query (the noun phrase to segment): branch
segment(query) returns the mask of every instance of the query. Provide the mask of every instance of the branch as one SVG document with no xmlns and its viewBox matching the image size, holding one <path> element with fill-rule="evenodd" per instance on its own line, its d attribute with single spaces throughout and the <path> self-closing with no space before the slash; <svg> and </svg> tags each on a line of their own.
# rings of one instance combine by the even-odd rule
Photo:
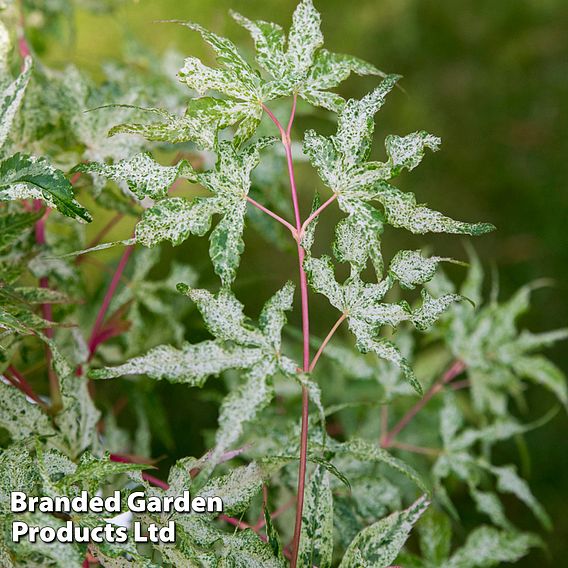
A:
<svg viewBox="0 0 568 568">
<path fill-rule="evenodd" d="M 309 371 L 312 372 L 316 365 L 325 348 L 335 333 L 347 316 L 344 312 L 336 322 L 333 326 L 328 334 L 323 341 L 321 345 L 313 359 L 309 367 Z"/>
<path fill-rule="evenodd" d="M 262 205 L 247 195 L 246 200 L 252 205 L 258 209 L 262 211 L 273 218 L 279 222 L 283 225 L 291 232 L 295 239 L 297 239 L 297 230 L 287 221 L 274 212 L 267 208 Z"/>
<path fill-rule="evenodd" d="M 331 197 L 311 214 L 306 220 L 303 224 L 300 231 L 300 238 L 302 237 L 306 229 L 313 220 L 324 210 L 332 203 L 337 199 L 337 194 L 334 193 Z"/>
<path fill-rule="evenodd" d="M 295 178 L 290 134 L 294 122 L 297 103 L 296 93 L 286 131 L 274 114 L 263 104 L 263 108 L 279 130 L 285 151 L 297 234 L 297 245 L 302 313 L 303 355 L 303 372 L 310 372 L 310 333 L 308 287 L 306 274 L 303 267 L 305 252 L 300 243 L 300 237 L 302 224 Z M 302 385 L 302 411 L 300 445 L 300 454 L 297 493 L 297 501 L 293 543 L 293 553 L 291 561 L 291 568 L 296 568 L 301 532 L 307 462 L 309 399 L 309 394 L 306 387 Z"/>
<path fill-rule="evenodd" d="M 12 385 L 43 408 L 46 409 L 47 407 L 46 403 L 39 397 L 25 378 L 13 365 L 10 365 L 3 374 L 9 380 Z"/>
<path fill-rule="evenodd" d="M 278 129 L 282 138 L 283 145 L 284 143 L 285 145 L 286 134 L 287 134 L 280 122 L 274 114 L 266 105 L 262 104 L 263 109 Z"/>
<path fill-rule="evenodd" d="M 19 22 L 17 38 L 18 48 L 19 53 L 22 59 L 24 59 L 31 55 L 31 50 L 26 38 L 25 33 L 25 29 L 26 25 L 25 18 L 23 2 L 24 1 L 20 0 L 19 5 Z"/>
<path fill-rule="evenodd" d="M 461 361 L 455 361 L 438 381 L 434 383 L 421 400 L 416 403 L 403 417 L 383 439 L 382 447 L 387 448 L 392 446 L 395 438 L 412 420 L 418 413 L 429 401 L 429 400 L 444 388 L 444 386 L 465 370 L 465 364 Z"/>
<path fill-rule="evenodd" d="M 101 330 L 107 312 L 117 287 L 120 281 L 123 272 L 127 264 L 128 260 L 134 249 L 134 245 L 129 245 L 126 248 L 120 260 L 104 298 L 96 319 L 95 324 L 92 330 L 88 344 L 89 348 L 89 358 L 92 358 L 99 343 L 100 343 L 97 338 Z"/>
<path fill-rule="evenodd" d="M 432 456 L 438 456 L 442 454 L 442 450 L 430 448 L 407 444 L 394 441 L 390 443 L 389 447 L 398 449 L 414 453 Z"/>
<path fill-rule="evenodd" d="M 296 501 L 296 497 L 294 495 L 290 500 L 274 511 L 269 517 L 273 520 L 277 518 L 282 514 L 288 510 L 294 505 Z M 261 529 L 266 525 L 266 521 L 264 517 L 253 527 L 257 530 Z"/>
</svg>

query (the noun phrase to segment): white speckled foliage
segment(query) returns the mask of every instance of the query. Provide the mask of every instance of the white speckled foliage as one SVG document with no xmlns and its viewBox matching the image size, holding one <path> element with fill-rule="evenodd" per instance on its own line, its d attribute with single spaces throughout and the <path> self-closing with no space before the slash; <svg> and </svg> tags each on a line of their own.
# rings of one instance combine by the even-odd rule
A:
<svg viewBox="0 0 568 568">
<path fill-rule="evenodd" d="M 310 568 L 481 568 L 516 562 L 544 543 L 535 531 L 552 528 L 552 520 L 523 476 L 527 467 L 502 460 L 497 445 L 515 442 L 552 418 L 557 408 L 532 422 L 524 420 L 527 381 L 543 387 L 568 408 L 566 377 L 541 351 L 568 336 L 567 329 L 535 334 L 518 326 L 537 284 L 524 287 L 509 300 L 485 302 L 481 261 L 472 253 L 462 287 L 456 287 L 441 270 L 466 263 L 433 253 L 422 236 L 434 233 L 477 236 L 494 229 L 491 224 L 456 221 L 393 185 L 401 173 L 408 188 L 421 161 L 440 148 L 441 139 L 424 131 L 388 135 L 374 159 L 375 115 L 399 93 L 400 75 L 386 74 L 369 62 L 325 49 L 321 17 L 312 0 L 300 0 L 288 28 L 231 11 L 232 18 L 251 35 L 253 54 L 195 22 L 166 21 L 196 33 L 213 52 L 208 64 L 188 54 L 155 55 L 148 46 L 127 39 L 127 59 L 102 66 L 100 82 L 73 65 L 57 71 L 39 60 L 25 33 L 26 13 L 33 4 L 34 35 L 47 42 L 78 3 L 83 9 L 114 10 L 121 1 L 58 0 L 53 3 L 0 1 L 0 455 L 0 566 L 76 568 L 97 561 L 101 567 Z M 34 496 L 73 496 L 83 489 L 95 494 L 141 491 L 153 496 L 221 497 L 225 510 L 209 514 L 153 513 L 122 515 L 113 520 L 99 514 L 72 515 L 72 523 L 87 529 L 113 522 L 176 523 L 176 543 L 26 543 L 16 546 L 10 538 L 9 492 L 20 489 Z M 335 90 L 354 73 L 376 84 L 368 94 L 348 100 Z M 482 520 L 468 533 L 460 521 L 460 498 L 466 494 Z M 30 513 L 17 519 L 57 528 L 65 521 L 49 513 Z M 527 511 L 535 532 L 518 528 L 509 510 L 512 502 Z M 299 285 L 282 276 L 290 250 L 298 256 Z M 299 123 L 310 112 L 321 114 L 309 121 L 330 136 Z M 122 245 L 120 259 L 95 253 Z M 412 233 L 412 245 L 399 243 L 400 229 Z M 203 445 L 203 455 L 181 457 L 194 445 Z M 94 216 L 96 236 L 84 230 Z M 245 256 L 245 241 L 258 232 Z M 207 235 L 208 249 L 196 242 Z"/>
</svg>

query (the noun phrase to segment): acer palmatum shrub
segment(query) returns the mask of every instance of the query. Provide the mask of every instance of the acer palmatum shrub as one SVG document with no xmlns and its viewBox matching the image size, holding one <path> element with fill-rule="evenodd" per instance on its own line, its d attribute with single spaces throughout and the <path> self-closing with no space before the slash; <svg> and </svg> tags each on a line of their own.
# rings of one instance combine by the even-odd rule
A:
<svg viewBox="0 0 568 568">
<path fill-rule="evenodd" d="M 514 562 L 542 543 L 540 536 L 517 529 L 508 518 L 501 494 L 519 499 L 547 530 L 552 522 L 514 466 L 494 460 L 496 444 L 522 436 L 548 419 L 528 424 L 520 420 L 525 380 L 551 390 L 565 408 L 568 396 L 563 375 L 540 351 L 568 335 L 566 330 L 535 334 L 518 328 L 516 321 L 529 307 L 532 284 L 508 299 L 484 298 L 481 262 L 470 248 L 462 286 L 456 289 L 439 265 L 458 262 L 412 249 L 382 253 L 382 234 L 395 228 L 419 235 L 438 233 L 479 236 L 493 229 L 492 224 L 455 221 L 392 185 L 399 174 L 413 170 L 441 141 L 424 131 L 386 137 L 384 161 L 370 160 L 375 117 L 401 78 L 383 73 L 371 63 L 324 49 L 319 15 L 310 0 L 301 1 L 287 34 L 279 25 L 231 14 L 252 35 L 256 62 L 248 61 L 231 41 L 190 22 L 176 22 L 201 35 L 217 56 L 216 67 L 187 56 L 175 82 L 168 74 L 172 54 L 137 74 L 120 61 L 106 67 L 104 81 L 96 83 L 72 66 L 58 72 L 43 65 L 26 40 L 26 5 L 4 1 L 0 29 L 0 143 L 1 361 L 0 554 L 1 566 L 296 566 L 474 568 Z M 40 511 L 18 514 L 11 509 L 10 491 L 51 498 L 114 493 L 118 488 L 124 498 L 141 489 L 149 496 L 221 497 L 224 513 L 132 512 L 125 516 L 126 527 L 175 524 L 177 541 L 141 543 L 91 539 L 56 544 L 13 539 L 13 521 L 57 529 L 68 523 L 88 529 L 107 524 L 105 512 L 63 515 Z M 218 402 L 218 426 L 205 455 L 177 460 L 165 481 L 153 474 L 152 437 L 167 439 L 171 415 L 156 398 L 153 381 L 182 383 L 204 402 Z M 266 303 L 254 319 L 233 290 L 239 273 L 246 222 L 264 236 L 267 258 L 273 249 L 296 255 L 298 271 L 274 290 L 256 289 Z M 170 247 L 207 234 L 216 283 L 197 287 L 208 267 L 199 256 L 176 257 L 168 274 L 155 270 Z M 346 100 L 332 90 L 354 74 L 376 77 L 377 86 L 362 98 Z M 319 338 L 311 331 L 320 314 L 309 308 L 314 293 L 326 298 L 337 319 L 327 334 Z M 482 521 L 464 535 L 452 496 L 467 491 Z M 321 117 L 336 117 L 329 135 L 302 129 L 302 118 L 319 109 Z M 334 208 L 340 212 L 332 246 L 317 232 L 317 224 Z M 316 192 L 295 175 L 296 161 L 308 162 L 323 183 Z M 127 397 L 116 400 L 100 394 L 101 379 L 126 381 Z M 107 243 L 107 234 L 126 219 L 135 221 L 131 237 Z M 123 246 L 119 263 L 102 261 L 96 251 Z M 198 390 L 212 377 L 221 377 L 227 392 Z M 102 293 L 92 289 L 92 263 L 107 281 Z M 125 405 L 137 421 L 134 430 L 118 426 Z M 94 240 L 87 242 L 84 223 L 95 219 L 101 226 Z M 46 4 L 33 9 L 47 26 L 55 16 Z M 287 327 L 287 312 L 300 312 L 300 329 Z M 88 198 L 92 215 L 75 199 L 76 192 Z M 303 211 L 304 198 L 313 199 L 311 212 Z"/>
</svg>

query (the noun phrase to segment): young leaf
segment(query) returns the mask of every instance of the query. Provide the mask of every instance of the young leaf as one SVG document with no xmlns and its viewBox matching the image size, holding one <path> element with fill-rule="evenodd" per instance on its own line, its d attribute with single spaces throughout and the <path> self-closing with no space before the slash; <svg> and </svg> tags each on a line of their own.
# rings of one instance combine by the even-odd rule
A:
<svg viewBox="0 0 568 568">
<path fill-rule="evenodd" d="M 542 334 L 533 334 L 525 330 L 520 332 L 515 320 L 530 308 L 530 296 L 535 285 L 522 287 L 509 301 L 501 303 L 495 301 L 475 310 L 457 304 L 448 312 L 447 323 L 442 332 L 455 357 L 465 362 L 472 387 L 472 399 L 477 410 L 499 416 L 507 414 L 507 396 L 517 396 L 522 378 L 530 380 L 550 389 L 566 407 L 568 399 L 568 391 L 563 373 L 551 362 L 542 356 L 533 354 L 536 349 L 550 346 L 557 341 L 565 339 L 567 335 L 565 329 Z M 476 303 L 480 303 L 482 280 L 482 268 L 473 256 L 472 265 L 461 292 L 469 294 Z"/>
<path fill-rule="evenodd" d="M 324 49 L 320 49 L 323 44 L 323 36 L 320 29 L 321 19 L 311 0 L 301 0 L 294 13 L 292 25 L 288 37 L 279 25 L 263 21 L 252 21 L 235 12 L 231 13 L 234 19 L 250 33 L 255 45 L 257 63 L 272 76 L 273 80 L 261 85 L 265 101 L 280 96 L 288 96 L 295 93 L 311 104 L 336 112 L 346 103 L 342 97 L 329 91 L 348 78 L 352 72 L 361 75 L 383 75 L 376 67 L 355 57 L 332 53 Z"/>
<path fill-rule="evenodd" d="M 541 356 L 526 356 L 515 358 L 512 363 L 514 371 L 521 377 L 531 380 L 543 386 L 549 390 L 568 408 L 568 389 L 564 373 L 555 365 L 547 359 Z"/>
<path fill-rule="evenodd" d="M 492 523 L 498 527 L 511 532 L 514 529 L 511 523 L 506 517 L 502 503 L 496 494 L 492 492 L 479 491 L 473 485 L 470 489 L 470 493 L 477 507 L 478 511 L 488 516 Z"/>
<path fill-rule="evenodd" d="M 192 57 L 186 58 L 184 66 L 178 73 L 179 79 L 200 95 L 212 90 L 226 96 L 222 101 L 211 97 L 190 100 L 187 113 L 197 123 L 200 118 L 206 135 L 200 137 L 203 139 L 228 126 L 238 124 L 234 142 L 237 147 L 249 138 L 259 125 L 263 112 L 261 102 L 260 77 L 241 56 L 233 43 L 191 22 L 178 22 L 201 34 L 202 38 L 212 46 L 222 67 L 212 68 L 205 66 L 199 59 Z"/>
<path fill-rule="evenodd" d="M 431 326 L 452 303 L 461 299 L 459 295 L 449 294 L 435 300 L 423 289 L 422 294 L 422 305 L 413 310 L 405 301 L 395 304 L 383 302 L 384 297 L 392 285 L 393 280 L 389 277 L 377 284 L 363 283 L 358 273 L 353 274 L 341 285 L 336 282 L 331 258 L 325 256 L 319 259 L 307 257 L 304 263 L 310 285 L 317 292 L 326 296 L 332 305 L 346 315 L 349 326 L 357 340 L 357 347 L 363 353 L 374 351 L 379 357 L 389 360 L 400 367 L 406 378 L 419 394 L 421 387 L 410 367 L 396 346 L 392 342 L 377 336 L 380 328 L 386 325 L 396 327 L 404 321 L 411 321 L 417 329 L 424 330 Z"/>
<path fill-rule="evenodd" d="M 181 116 L 159 108 L 134 107 L 129 105 L 126 107 L 156 116 L 156 120 L 148 123 L 132 122 L 123 122 L 112 127 L 108 132 L 108 136 L 112 137 L 121 134 L 132 134 L 141 136 L 150 141 L 168 142 L 173 144 L 180 143 L 193 142 L 205 149 L 213 149 L 217 141 L 217 129 L 229 126 L 219 122 L 219 114 L 226 104 L 223 100 L 209 99 L 196 99 Z"/>
<path fill-rule="evenodd" d="M 440 232 L 478 234 L 491 230 L 492 226 L 485 224 L 472 225 L 455 221 L 425 207 L 417 205 L 413 194 L 401 192 L 385 182 L 397 175 L 404 169 L 413 170 L 422 160 L 426 148 L 437 150 L 439 139 L 424 132 L 416 132 L 404 137 L 390 136 L 386 141 L 388 162 L 368 162 L 374 128 L 374 115 L 382 106 L 388 93 L 396 84 L 398 76 L 386 76 L 382 84 L 361 100 L 349 100 L 339 114 L 337 134 L 330 137 L 324 137 L 312 131 L 305 132 L 304 150 L 324 182 L 338 197 L 338 206 L 347 214 L 351 229 L 363 236 L 358 246 L 358 264 L 363 264 L 370 255 L 377 271 L 381 271 L 380 250 L 380 236 L 384 220 L 395 227 L 403 227 L 415 233 Z M 372 205 L 371 201 L 379 201 L 384 209 L 384 216 Z"/>
<path fill-rule="evenodd" d="M 94 370 L 89 371 L 89 377 L 93 379 L 109 379 L 127 375 L 142 374 L 157 380 L 167 380 L 174 383 L 178 382 L 185 383 L 191 386 L 202 386 L 209 376 L 216 376 L 228 369 L 237 369 L 246 368 L 259 362 L 261 356 L 256 349 L 225 346 L 216 341 L 204 341 L 198 344 L 184 344 L 180 350 L 166 345 L 156 347 L 143 356 L 136 357 L 119 366 Z"/>
<path fill-rule="evenodd" d="M 157 380 L 163 379 L 173 382 L 185 382 L 192 386 L 202 386 L 207 377 L 232 369 L 245 370 L 244 380 L 239 389 L 229 394 L 221 408 L 215 449 L 209 461 L 208 474 L 221 454 L 239 438 L 245 423 L 253 419 L 272 399 L 273 391 L 270 379 L 278 372 L 295 375 L 297 364 L 280 353 L 281 331 L 286 321 L 284 312 L 290 309 L 293 301 L 294 287 L 292 283 L 288 283 L 267 302 L 262 312 L 258 328 L 249 324 L 244 314 L 242 305 L 228 289 L 224 288 L 215 296 L 206 290 L 192 289 L 182 284 L 178 285 L 178 290 L 187 295 L 195 302 L 209 330 L 217 338 L 193 345 L 185 344 L 181 351 L 169 346 L 160 346 L 117 367 L 90 371 L 90 377 L 98 379 L 106 379 L 129 374 L 145 374 Z"/>
<path fill-rule="evenodd" d="M 514 466 L 504 466 L 500 467 L 492 466 L 486 466 L 497 479 L 497 490 L 503 493 L 511 493 L 528 506 L 534 514 L 546 529 L 551 530 L 552 526 L 550 518 L 540 503 L 534 497 L 526 481 L 519 477 Z"/>
<path fill-rule="evenodd" d="M 218 204 L 210 198 L 197 198 L 190 200 L 179 197 L 173 197 L 160 201 L 145 211 L 135 230 L 136 241 L 147 247 L 153 247 L 164 241 L 169 240 L 173 246 L 177 246 L 184 242 L 191 234 L 203 235 L 210 227 L 212 214 L 219 212 Z"/>
</svg>

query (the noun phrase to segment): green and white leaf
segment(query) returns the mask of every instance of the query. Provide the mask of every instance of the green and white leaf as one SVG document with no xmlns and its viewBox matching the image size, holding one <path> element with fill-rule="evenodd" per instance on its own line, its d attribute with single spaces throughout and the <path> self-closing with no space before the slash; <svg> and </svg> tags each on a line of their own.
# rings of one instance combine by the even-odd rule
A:
<svg viewBox="0 0 568 568">
<path fill-rule="evenodd" d="M 321 19 L 311 0 L 301 0 L 294 13 L 292 24 L 288 37 L 279 25 L 264 21 L 252 21 L 235 12 L 231 13 L 234 19 L 250 33 L 255 45 L 256 59 L 259 65 L 274 78 L 261 86 L 265 101 L 281 96 L 288 96 L 295 93 L 311 104 L 336 112 L 346 103 L 340 95 L 327 91 L 336 87 L 350 76 L 351 72 L 361 75 L 382 75 L 376 67 L 355 57 L 333 53 L 321 48 L 324 39 L 321 30 Z"/>
<path fill-rule="evenodd" d="M 534 534 L 500 531 L 491 527 L 482 526 L 471 533 L 468 537 L 464 546 L 454 553 L 445 564 L 448 568 L 483 568 L 497 566 L 504 562 L 513 563 L 527 555 L 531 548 L 543 546 L 540 538 Z"/>
<path fill-rule="evenodd" d="M 23 70 L 21 74 L 0 93 L 0 152 L 5 145 L 20 107 L 28 84 L 31 76 L 32 66 L 32 60 L 29 56 L 25 58 Z"/>
<path fill-rule="evenodd" d="M 251 137 L 259 125 L 263 113 L 261 93 L 261 77 L 242 57 L 232 42 L 213 33 L 196 24 L 189 22 L 178 22 L 201 34 L 202 38 L 214 49 L 221 67 L 217 68 L 208 67 L 195 57 L 187 57 L 183 67 L 178 73 L 178 78 L 201 96 L 211 91 L 226 95 L 224 99 L 205 97 L 190 100 L 186 114 L 198 134 L 196 142 L 201 142 L 204 147 L 212 147 L 219 131 L 229 126 L 237 125 L 234 142 L 237 147 Z"/>
<path fill-rule="evenodd" d="M 77 165 L 72 172 L 82 172 L 95 174 L 119 183 L 123 181 L 138 199 L 150 198 L 155 200 L 164 198 L 170 188 L 179 176 L 183 174 L 186 162 L 182 160 L 176 166 L 163 166 L 158 163 L 147 153 L 141 153 L 129 159 L 121 160 L 113 164 L 95 162 Z"/>
<path fill-rule="evenodd" d="M 333 496 L 331 491 L 329 473 L 323 466 L 317 466 L 313 472 L 306 488 L 303 514 L 302 527 L 298 557 L 298 566 L 305 568 L 310 568 L 315 565 L 321 568 L 330 568 L 332 564 L 333 544 Z"/>
<path fill-rule="evenodd" d="M 384 464 L 396 471 L 403 474 L 414 483 L 422 492 L 430 494 L 430 490 L 416 470 L 401 460 L 393 456 L 387 451 L 362 439 L 354 438 L 346 442 L 332 445 L 331 449 L 338 454 L 350 456 L 348 457 L 362 462 Z"/>
<path fill-rule="evenodd" d="M 456 262 L 451 259 L 434 256 L 427 258 L 422 256 L 419 250 L 412 251 L 408 250 L 404 250 L 397 253 L 391 262 L 389 269 L 389 274 L 398 281 L 403 288 L 409 289 L 413 289 L 418 285 L 422 285 L 430 281 L 435 274 L 440 262 Z"/>
<path fill-rule="evenodd" d="M 243 369 L 255 364 L 261 360 L 261 356 L 256 349 L 225 346 L 216 341 L 205 341 L 198 344 L 185 343 L 180 350 L 167 345 L 159 346 L 151 350 L 145 355 L 131 359 L 122 365 L 90 371 L 89 376 L 94 379 L 109 379 L 129 375 L 145 375 L 156 380 L 167 380 L 174 383 L 185 383 L 191 386 L 202 386 L 209 376 L 216 376 L 228 369 Z"/>
<path fill-rule="evenodd" d="M 75 200 L 72 186 L 61 171 L 52 166 L 46 158 L 40 158 L 18 153 L 0 162 L 0 201 L 31 199 L 38 199 L 67 216 L 77 220 L 90 222 L 92 219 L 89 213 Z"/>
<path fill-rule="evenodd" d="M 407 509 L 393 514 L 362 530 L 353 540 L 349 546 L 340 564 L 340 568 L 383 568 L 392 564 L 404 545 L 414 525 L 426 510 L 430 502 L 423 496 Z"/>
<path fill-rule="evenodd" d="M 532 493 L 527 482 L 519 476 L 514 466 L 493 466 L 482 463 L 482 465 L 492 473 L 496 477 L 497 483 L 497 490 L 502 493 L 509 493 L 514 495 L 528 507 L 546 529 L 551 530 L 552 526 L 551 519 L 542 506 L 536 499 Z"/>
<path fill-rule="evenodd" d="M 31 401 L 20 391 L 13 386 L 5 383 L 3 379 L 0 383 L 0 426 L 8 431 L 13 441 L 26 440 L 34 436 L 52 436 L 56 433 L 47 414 L 41 409 L 39 405 Z"/>
<path fill-rule="evenodd" d="M 190 234 L 203 235 L 210 229 L 213 215 L 219 213 L 222 217 L 210 236 L 210 255 L 216 272 L 220 277 L 224 285 L 228 285 L 234 280 L 244 246 L 242 236 L 247 205 L 246 199 L 251 186 L 251 173 L 259 162 L 261 149 L 273 143 L 274 138 L 263 138 L 239 152 L 230 142 L 221 142 L 217 148 L 218 159 L 214 169 L 201 173 L 193 172 L 187 163 L 183 169 L 184 175 L 201 184 L 212 193 L 212 197 L 199 197 L 192 200 L 177 197 L 163 200 L 146 210 L 135 231 L 137 241 L 147 246 L 154 246 L 163 240 L 169 240 L 175 245 L 181 244 Z"/>
</svg>

